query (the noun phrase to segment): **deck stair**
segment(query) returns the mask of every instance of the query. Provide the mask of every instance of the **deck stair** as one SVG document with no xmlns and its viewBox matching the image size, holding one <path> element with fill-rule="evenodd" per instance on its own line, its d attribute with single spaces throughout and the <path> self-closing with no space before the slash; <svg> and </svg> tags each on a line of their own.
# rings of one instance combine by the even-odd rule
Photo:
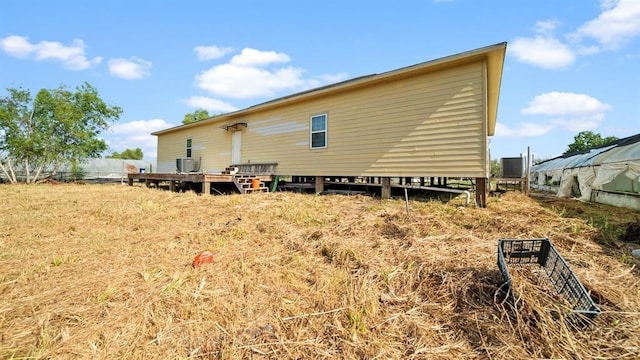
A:
<svg viewBox="0 0 640 360">
<path fill-rule="evenodd" d="M 266 187 L 263 181 L 257 176 L 245 174 L 238 174 L 233 176 L 233 181 L 236 186 L 241 194 L 253 193 L 258 192 L 268 192 L 268 187 Z M 259 187 L 253 187 L 252 185 L 255 179 L 259 182 Z"/>
</svg>

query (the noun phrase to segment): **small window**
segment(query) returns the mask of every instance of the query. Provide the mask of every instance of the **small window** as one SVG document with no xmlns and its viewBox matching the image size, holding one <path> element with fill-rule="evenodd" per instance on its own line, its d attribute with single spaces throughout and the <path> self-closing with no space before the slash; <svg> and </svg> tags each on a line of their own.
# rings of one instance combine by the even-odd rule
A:
<svg viewBox="0 0 640 360">
<path fill-rule="evenodd" d="M 192 139 L 188 138 L 190 139 L 187 139 L 186 150 L 186 157 L 190 158 L 191 156 L 192 158 Z"/>
<path fill-rule="evenodd" d="M 311 149 L 326 148 L 327 146 L 327 117 L 326 113 L 321 115 L 316 115 L 311 117 L 311 121 L 310 142 Z"/>
</svg>

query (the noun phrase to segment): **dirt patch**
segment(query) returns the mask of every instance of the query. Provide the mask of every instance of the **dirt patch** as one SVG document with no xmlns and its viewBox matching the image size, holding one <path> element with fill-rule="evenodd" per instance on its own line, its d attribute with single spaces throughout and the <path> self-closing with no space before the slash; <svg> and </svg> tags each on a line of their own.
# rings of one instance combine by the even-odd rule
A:
<svg viewBox="0 0 640 360">
<path fill-rule="evenodd" d="M 627 224 L 625 231 L 622 237 L 621 238 L 622 241 L 633 243 L 640 243 L 640 223 L 638 222 L 633 222 Z"/>
</svg>

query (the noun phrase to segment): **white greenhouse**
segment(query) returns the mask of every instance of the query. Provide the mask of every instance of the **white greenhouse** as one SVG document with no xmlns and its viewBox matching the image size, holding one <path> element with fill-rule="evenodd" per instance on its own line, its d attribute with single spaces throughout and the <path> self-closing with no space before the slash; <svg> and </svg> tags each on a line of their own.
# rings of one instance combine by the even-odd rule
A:
<svg viewBox="0 0 640 360">
<path fill-rule="evenodd" d="M 640 133 L 605 145 L 599 146 L 579 153 L 565 155 L 533 165 L 530 171 L 530 183 L 532 188 L 555 192 L 558 197 L 574 197 L 583 201 L 591 201 L 640 210 Z"/>
<path fill-rule="evenodd" d="M 70 166 L 64 166 L 60 168 L 52 178 L 52 180 L 61 181 L 67 181 L 80 180 L 94 182 L 127 181 L 129 173 L 152 172 L 152 164 L 144 160 L 117 159 L 105 158 L 100 158 L 96 159 L 90 159 L 80 164 L 80 168 L 73 172 Z M 25 179 L 24 171 L 17 169 L 16 174 L 19 179 Z M 4 173 L 0 170 L 0 182 L 9 182 Z M 50 172 L 45 169 L 42 173 L 47 174 Z"/>
</svg>

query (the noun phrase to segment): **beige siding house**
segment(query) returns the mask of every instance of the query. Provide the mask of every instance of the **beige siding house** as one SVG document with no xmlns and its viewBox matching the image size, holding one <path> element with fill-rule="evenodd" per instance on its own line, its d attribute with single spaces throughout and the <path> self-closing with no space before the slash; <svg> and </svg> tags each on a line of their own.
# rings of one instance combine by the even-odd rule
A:
<svg viewBox="0 0 640 360">
<path fill-rule="evenodd" d="M 366 76 L 277 99 L 241 110 L 190 124 L 155 132 L 158 139 L 158 172 L 172 172 L 176 170 L 176 159 L 187 157 L 201 159 L 200 170 L 210 173 L 222 171 L 232 164 L 277 163 L 275 173 L 281 175 L 309 176 L 392 177 L 456 177 L 487 178 L 489 171 L 488 137 L 494 134 L 506 42 L 375 75 Z"/>
</svg>

